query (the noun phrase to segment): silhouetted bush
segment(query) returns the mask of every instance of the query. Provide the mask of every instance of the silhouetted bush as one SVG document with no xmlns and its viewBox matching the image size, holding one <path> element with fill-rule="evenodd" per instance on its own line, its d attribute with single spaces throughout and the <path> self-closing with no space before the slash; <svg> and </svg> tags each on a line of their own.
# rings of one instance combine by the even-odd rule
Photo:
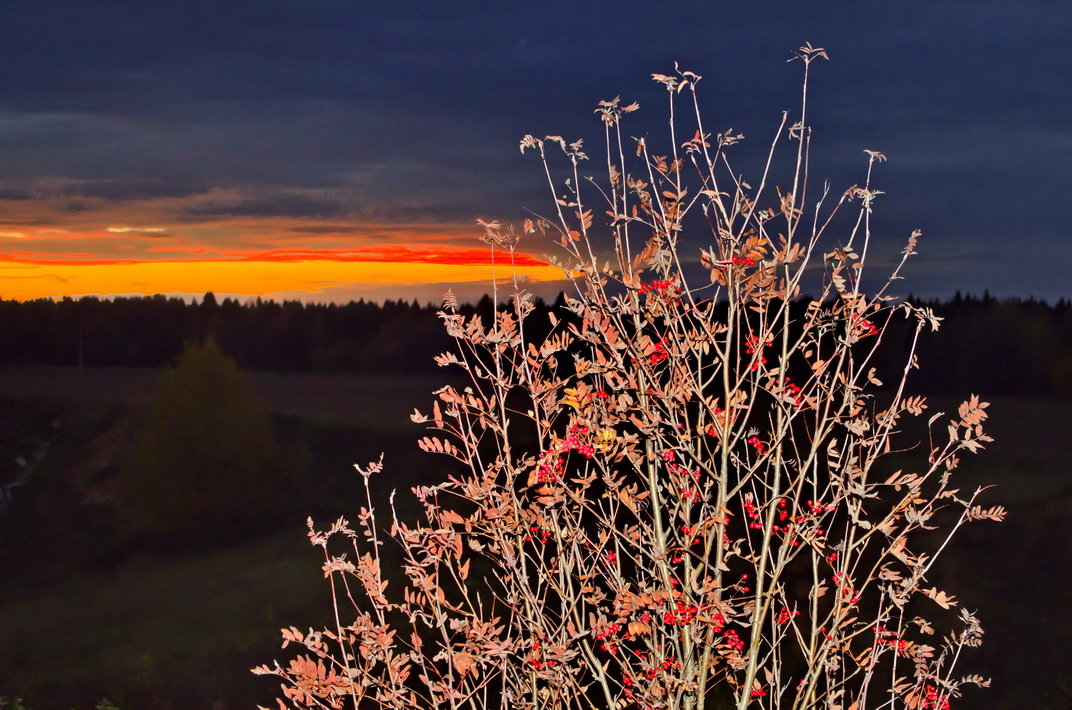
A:
<svg viewBox="0 0 1072 710">
<path fill-rule="evenodd" d="M 293 494 L 285 484 L 286 464 L 281 447 L 276 443 L 268 410 L 248 379 L 211 339 L 201 344 L 188 343 L 176 367 L 163 373 L 159 390 L 136 432 L 130 458 L 119 478 L 121 513 L 132 539 L 170 547 L 239 536 L 263 528 L 273 513 L 283 510 Z"/>
</svg>

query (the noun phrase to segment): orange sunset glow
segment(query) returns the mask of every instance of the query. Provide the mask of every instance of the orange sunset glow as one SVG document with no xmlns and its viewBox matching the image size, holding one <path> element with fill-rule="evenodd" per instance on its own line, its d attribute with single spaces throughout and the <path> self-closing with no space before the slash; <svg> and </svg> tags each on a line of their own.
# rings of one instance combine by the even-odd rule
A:
<svg viewBox="0 0 1072 710">
<path fill-rule="evenodd" d="M 495 254 L 475 239 L 476 229 L 465 226 L 330 224 L 305 222 L 284 224 L 272 219 L 251 219 L 170 227 L 158 226 L 48 227 L 17 225 L 0 228 L 0 298 L 20 300 L 60 297 L 171 294 L 201 294 L 209 291 L 240 297 L 279 297 L 315 301 L 428 296 L 458 285 L 489 286 L 515 275 L 529 284 L 561 282 L 563 271 L 531 253 Z"/>
</svg>

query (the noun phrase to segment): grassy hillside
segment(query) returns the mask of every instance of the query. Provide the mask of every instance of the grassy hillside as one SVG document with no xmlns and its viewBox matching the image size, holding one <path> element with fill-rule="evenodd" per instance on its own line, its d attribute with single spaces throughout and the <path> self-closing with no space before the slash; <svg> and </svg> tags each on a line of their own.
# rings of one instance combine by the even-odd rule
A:
<svg viewBox="0 0 1072 710">
<path fill-rule="evenodd" d="M 32 708 L 90 707 L 95 698 L 108 697 L 124 708 L 251 707 L 255 699 L 265 702 L 272 697 L 273 684 L 245 672 L 249 666 L 272 656 L 278 646 L 278 628 L 296 621 L 311 624 L 326 622 L 325 588 L 315 552 L 298 528 L 269 539 L 219 551 L 162 558 L 134 558 L 114 568 L 77 570 L 45 586 L 31 586 L 4 590 L 0 620 L 0 694 L 25 697 Z"/>
<path fill-rule="evenodd" d="M 31 487 L 12 503 L 38 511 L 16 529 L 0 516 L 0 557 L 10 562 L 0 573 L 0 696 L 24 696 L 35 710 L 88 707 L 105 695 L 126 708 L 236 708 L 269 703 L 275 689 L 272 681 L 251 677 L 247 668 L 277 656 L 279 626 L 317 626 L 329 611 L 317 552 L 305 542 L 303 519 L 308 512 L 322 519 L 356 507 L 357 480 L 350 465 L 388 451 L 384 485 L 405 488 L 415 479 L 437 476 L 411 442 L 418 431 L 406 416 L 416 406 L 423 408 L 443 378 L 321 377 L 306 375 L 261 375 L 255 381 L 273 409 L 279 431 L 308 447 L 311 499 L 295 501 L 292 517 L 272 523 L 271 532 L 225 547 L 168 554 L 107 551 L 115 543 L 102 506 L 107 499 L 107 473 L 121 455 L 124 433 L 155 376 L 153 371 L 33 370 L 0 374 L 0 419 L 8 439 L 49 441 Z M 983 501 L 1010 507 L 1009 522 L 968 527 L 936 571 L 964 605 L 979 611 L 988 635 L 983 647 L 966 652 L 961 669 L 994 676 L 994 689 L 966 698 L 956 706 L 985 708 L 1072 707 L 1072 687 L 1064 672 L 1072 638 L 1067 615 L 1072 606 L 1072 578 L 1064 561 L 1072 531 L 1072 443 L 1062 426 L 1072 415 L 1072 404 L 1058 400 L 1000 398 L 990 408 L 995 445 L 980 456 L 966 459 L 960 476 L 963 488 L 992 483 Z M 956 402 L 935 400 L 931 412 L 955 406 Z"/>
</svg>

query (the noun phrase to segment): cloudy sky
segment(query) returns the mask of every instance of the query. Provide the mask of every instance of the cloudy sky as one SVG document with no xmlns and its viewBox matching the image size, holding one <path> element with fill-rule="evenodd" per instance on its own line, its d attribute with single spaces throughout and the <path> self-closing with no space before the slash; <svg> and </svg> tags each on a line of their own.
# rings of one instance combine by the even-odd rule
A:
<svg viewBox="0 0 1072 710">
<path fill-rule="evenodd" d="M 784 61 L 806 40 L 830 52 L 811 84 L 814 174 L 841 189 L 862 179 L 866 147 L 889 156 L 879 173 L 878 237 L 895 251 L 916 226 L 926 235 L 904 290 L 934 297 L 961 291 L 1053 299 L 1072 296 L 1072 5 L 1065 0 L 825 1 L 580 0 L 531 2 L 319 0 L 9 0 L 0 6 L 4 35 L 0 49 L 0 298 L 88 294 L 203 293 L 258 295 L 322 301 L 361 297 L 433 300 L 449 285 L 464 296 L 485 291 L 491 272 L 475 218 L 514 220 L 553 209 L 537 162 L 516 149 L 523 133 L 598 139 L 597 101 L 618 96 L 639 102 L 634 135 L 662 135 L 666 95 L 649 77 L 673 72 L 674 62 L 701 74 L 707 125 L 744 132 L 740 165 L 755 164 L 784 110 L 796 106 L 801 65 Z M 524 245 L 523 273 L 547 293 L 558 289 L 556 270 L 542 264 L 549 247 L 534 240 Z"/>
</svg>

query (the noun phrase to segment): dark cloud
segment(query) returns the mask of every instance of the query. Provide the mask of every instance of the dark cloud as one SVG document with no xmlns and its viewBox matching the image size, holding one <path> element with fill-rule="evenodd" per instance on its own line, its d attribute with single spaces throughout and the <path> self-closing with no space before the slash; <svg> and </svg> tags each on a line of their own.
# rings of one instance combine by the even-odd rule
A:
<svg viewBox="0 0 1072 710">
<path fill-rule="evenodd" d="M 523 4 L 468 0 L 446 3 L 328 0 L 293 2 L 178 0 L 145 2 L 40 0 L 0 4 L 0 20 L 13 30 L 0 45 L 0 62 L 19 69 L 0 74 L 0 178 L 10 195 L 34 194 L 34 184 L 68 184 L 66 197 L 113 202 L 166 197 L 191 198 L 191 217 L 273 216 L 401 221 L 466 221 L 476 216 L 548 209 L 539 166 L 516 151 L 523 132 L 585 138 L 594 157 L 602 140 L 594 103 L 618 94 L 643 105 L 627 130 L 664 143 L 665 94 L 647 78 L 653 72 L 671 72 L 675 61 L 704 75 L 701 87 L 708 125 L 715 131 L 733 127 L 749 136 L 735 158 L 749 172 L 758 166 L 781 111 L 796 106 L 800 66 L 782 61 L 806 39 L 829 50 L 833 61 L 816 66 L 810 96 L 814 143 L 813 175 L 841 188 L 860 180 L 863 148 L 880 149 L 891 158 L 876 176 L 885 192 L 880 225 L 898 238 L 916 225 L 966 251 L 979 243 L 1007 258 L 1018 239 L 1065 240 L 1072 206 L 1063 193 L 1072 181 L 1072 82 L 1072 4 L 1050 0 L 888 3 L 771 1 L 744 3 L 550 0 Z M 248 199 L 203 202 L 198 194 L 213 189 L 250 192 Z"/>
<path fill-rule="evenodd" d="M 348 208 L 340 201 L 329 198 L 298 194 L 283 194 L 264 195 L 230 201 L 215 200 L 198 203 L 187 208 L 188 215 L 199 217 L 278 217 L 321 218 L 330 219 L 348 214 Z"/>
<path fill-rule="evenodd" d="M 20 188 L 8 188 L 6 189 L 0 189 L 0 200 L 17 201 L 22 201 L 34 199 L 37 197 L 32 191 Z"/>
<path fill-rule="evenodd" d="M 110 202 L 121 202 L 165 198 L 179 198 L 208 193 L 208 188 L 157 179 L 142 180 L 136 179 L 107 179 L 61 185 L 53 190 L 51 196 L 71 196 L 100 199 Z"/>
<path fill-rule="evenodd" d="M 329 234 L 361 234 L 367 231 L 367 229 L 356 225 L 338 224 L 324 224 L 320 225 L 315 225 L 291 227 L 289 231 L 300 234 L 322 235 Z"/>
</svg>

